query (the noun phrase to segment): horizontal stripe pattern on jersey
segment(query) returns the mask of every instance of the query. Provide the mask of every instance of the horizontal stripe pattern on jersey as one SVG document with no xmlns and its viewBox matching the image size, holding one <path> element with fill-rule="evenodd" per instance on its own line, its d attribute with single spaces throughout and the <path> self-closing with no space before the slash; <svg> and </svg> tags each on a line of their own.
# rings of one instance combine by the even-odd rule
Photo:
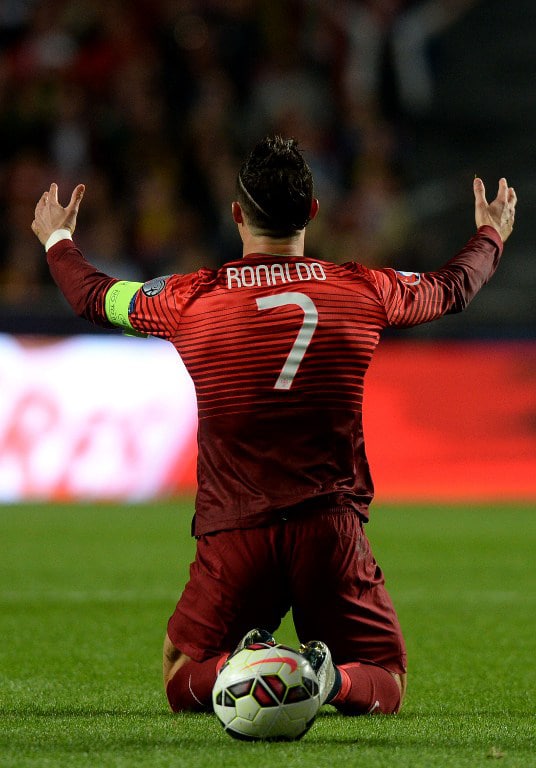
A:
<svg viewBox="0 0 536 768">
<path fill-rule="evenodd" d="M 440 270 L 419 275 L 388 270 L 372 270 L 356 263 L 340 265 L 308 259 L 252 254 L 215 270 L 203 269 L 191 275 L 175 275 L 153 281 L 138 292 L 131 308 L 130 321 L 135 329 L 168 339 L 175 346 L 195 384 L 199 411 L 199 452 L 195 534 L 226 528 L 247 527 L 268 522 L 280 510 L 309 499 L 343 493 L 365 517 L 374 491 L 365 451 L 362 422 L 364 378 L 383 329 L 389 325 L 403 327 L 432 320 L 446 313 L 463 309 L 496 268 L 501 250 L 496 238 L 483 231 L 470 240 L 465 249 Z"/>
</svg>

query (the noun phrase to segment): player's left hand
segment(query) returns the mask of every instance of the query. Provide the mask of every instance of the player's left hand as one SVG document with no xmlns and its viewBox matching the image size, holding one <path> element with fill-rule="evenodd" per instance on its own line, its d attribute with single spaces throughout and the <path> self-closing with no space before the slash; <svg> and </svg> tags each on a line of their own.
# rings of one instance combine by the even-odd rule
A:
<svg viewBox="0 0 536 768">
<path fill-rule="evenodd" d="M 58 201 L 58 187 L 56 183 L 52 183 L 49 190 L 43 193 L 36 206 L 31 229 L 44 246 L 52 233 L 59 229 L 68 229 L 72 234 L 75 230 L 78 211 L 85 189 L 83 184 L 77 185 L 73 191 L 68 205 L 64 208 Z"/>
</svg>

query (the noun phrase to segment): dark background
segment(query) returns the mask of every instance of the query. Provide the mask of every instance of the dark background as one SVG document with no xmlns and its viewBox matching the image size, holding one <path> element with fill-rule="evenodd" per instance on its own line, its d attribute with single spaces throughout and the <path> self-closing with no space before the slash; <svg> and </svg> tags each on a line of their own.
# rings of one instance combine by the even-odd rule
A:
<svg viewBox="0 0 536 768">
<path fill-rule="evenodd" d="M 62 202 L 67 203 L 73 185 L 81 181 L 87 186 L 75 239 L 88 259 L 116 277 L 144 280 L 162 274 L 191 271 L 203 265 L 216 266 L 240 253 L 240 244 L 229 214 L 237 168 L 253 144 L 268 132 L 297 137 L 314 172 L 321 212 L 308 231 L 306 246 L 309 256 L 417 271 L 437 268 L 458 250 L 474 230 L 472 183 L 475 173 L 483 177 L 491 200 L 503 174 L 519 193 L 517 223 L 497 275 L 464 314 L 408 332 L 422 338 L 533 339 L 536 335 L 534 240 L 536 89 L 536 3 L 530 0 L 428 0 L 422 3 L 399 0 L 288 0 L 136 0 L 15 0 L 0 5 L 0 332 L 68 334 L 99 331 L 73 316 L 49 278 L 42 249 L 30 230 L 35 202 L 52 181 L 59 182 Z"/>
</svg>

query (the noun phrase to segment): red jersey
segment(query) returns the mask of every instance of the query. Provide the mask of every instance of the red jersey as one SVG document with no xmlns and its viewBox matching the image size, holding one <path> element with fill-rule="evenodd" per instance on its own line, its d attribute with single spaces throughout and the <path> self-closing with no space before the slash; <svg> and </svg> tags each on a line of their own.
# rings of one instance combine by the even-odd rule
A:
<svg viewBox="0 0 536 768">
<path fill-rule="evenodd" d="M 366 455 L 362 421 L 364 378 L 383 329 L 388 326 L 406 327 L 430 321 L 450 312 L 461 311 L 495 271 L 502 251 L 502 242 L 493 228 L 483 227 L 457 256 L 436 272 L 403 273 L 390 269 L 369 269 L 355 262 L 340 265 L 308 258 L 250 254 L 217 270 L 202 269 L 189 275 L 173 275 L 149 281 L 134 294 L 128 314 L 133 329 L 169 340 L 178 351 L 194 383 L 198 402 L 198 487 L 194 533 L 198 535 L 217 530 L 261 525 L 296 506 L 319 500 L 325 506 L 351 506 L 366 519 L 373 494 L 373 484 Z M 71 276 L 76 270 L 72 260 L 83 258 L 67 240 L 49 250 L 52 273 L 74 307 L 95 322 L 104 322 L 103 297 L 113 281 L 97 272 L 73 281 L 78 285 L 86 283 L 85 298 L 69 296 L 65 288 L 65 250 L 71 251 Z"/>
</svg>

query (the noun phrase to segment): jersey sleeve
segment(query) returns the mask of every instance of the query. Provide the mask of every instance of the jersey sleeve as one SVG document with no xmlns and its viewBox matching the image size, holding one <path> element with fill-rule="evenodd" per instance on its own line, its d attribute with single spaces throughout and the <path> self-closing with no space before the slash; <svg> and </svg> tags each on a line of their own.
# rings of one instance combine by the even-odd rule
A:
<svg viewBox="0 0 536 768">
<path fill-rule="evenodd" d="M 405 272 L 398 272 L 394 269 L 370 270 L 371 277 L 375 284 L 385 308 L 388 326 L 408 327 L 432 321 L 446 314 L 462 312 L 478 292 L 488 281 L 496 270 L 502 253 L 502 242 L 498 234 L 492 227 L 484 226 L 478 231 L 458 254 L 437 271 L 419 273 Z"/>
<path fill-rule="evenodd" d="M 176 275 L 156 278 L 145 283 L 118 280 L 99 271 L 87 261 L 71 239 L 63 239 L 47 251 L 47 259 L 52 277 L 75 313 L 96 325 L 109 328 L 119 327 L 128 335 L 152 335 L 168 339 L 172 337 L 176 331 L 184 304 L 202 278 L 203 270 L 198 273 L 182 276 Z"/>
<path fill-rule="evenodd" d="M 51 247 L 47 253 L 47 259 L 51 275 L 76 315 L 84 318 L 95 325 L 110 328 L 114 325 L 107 316 L 105 308 L 105 298 L 108 291 L 118 281 L 98 270 L 84 259 L 83 255 L 71 239 L 64 239 Z"/>
<path fill-rule="evenodd" d="M 132 296 L 128 309 L 128 323 L 138 334 L 155 336 L 169 340 L 176 335 L 183 309 L 185 304 L 195 291 L 200 279 L 201 272 L 184 275 L 172 275 L 155 278 L 141 285 Z"/>
</svg>

